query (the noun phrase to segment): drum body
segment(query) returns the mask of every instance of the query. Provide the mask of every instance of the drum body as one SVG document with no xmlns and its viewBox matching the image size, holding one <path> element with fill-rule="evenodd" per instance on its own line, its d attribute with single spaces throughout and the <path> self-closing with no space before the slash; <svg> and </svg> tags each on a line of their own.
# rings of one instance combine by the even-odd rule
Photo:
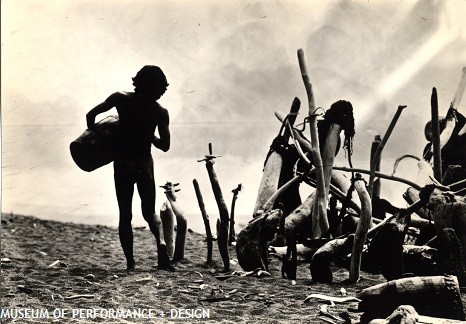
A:
<svg viewBox="0 0 466 324">
<path fill-rule="evenodd" d="M 384 318 L 388 316 L 400 305 L 412 305 L 420 315 L 460 320 L 465 320 L 465 316 L 462 303 L 459 284 L 456 276 L 446 276 L 434 276 L 403 278 L 383 283 L 364 289 L 356 295 L 361 301 L 358 307 L 360 311 L 364 311 L 364 321 L 361 318 L 361 322 L 365 322 L 370 319 L 375 318 Z"/>
<path fill-rule="evenodd" d="M 119 149 L 119 120 L 118 116 L 108 116 L 97 123 L 90 129 L 88 129 L 80 136 L 70 144 L 70 151 L 73 159 L 78 166 L 83 170 L 88 172 L 92 171 L 113 161 L 115 158 Z"/>
</svg>

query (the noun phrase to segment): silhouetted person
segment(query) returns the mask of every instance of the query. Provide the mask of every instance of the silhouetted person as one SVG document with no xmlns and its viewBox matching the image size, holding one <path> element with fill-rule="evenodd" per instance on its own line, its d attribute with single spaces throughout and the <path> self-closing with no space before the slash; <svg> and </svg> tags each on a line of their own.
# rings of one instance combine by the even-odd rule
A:
<svg viewBox="0 0 466 324">
<path fill-rule="evenodd" d="M 114 161 L 114 180 L 120 215 L 119 224 L 119 237 L 127 262 L 127 270 L 132 271 L 136 267 L 133 255 L 133 235 L 131 223 L 132 217 L 132 200 L 135 183 L 141 200 L 142 213 L 156 239 L 158 254 L 158 269 L 174 271 L 169 259 L 163 235 L 163 231 L 160 217 L 155 212 L 155 186 L 153 162 L 151 154 L 151 145 L 165 152 L 169 150 L 170 146 L 169 116 L 168 111 L 156 102 L 165 92 L 168 85 L 165 75 L 158 66 L 145 66 L 132 78 L 135 92 L 116 92 L 109 96 L 106 100 L 95 107 L 86 115 L 88 129 L 93 127 L 97 115 L 116 107 L 119 116 L 120 130 L 119 140 L 120 148 Z M 156 128 L 158 128 L 159 137 L 154 135 Z"/>
</svg>

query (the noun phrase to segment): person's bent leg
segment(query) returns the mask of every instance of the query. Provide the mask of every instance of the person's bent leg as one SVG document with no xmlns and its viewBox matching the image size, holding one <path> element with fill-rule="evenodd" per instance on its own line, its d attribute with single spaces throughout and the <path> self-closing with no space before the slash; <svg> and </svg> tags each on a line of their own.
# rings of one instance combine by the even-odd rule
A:
<svg viewBox="0 0 466 324">
<path fill-rule="evenodd" d="M 132 220 L 132 198 L 134 190 L 134 182 L 132 182 L 130 178 L 131 174 L 131 170 L 122 163 L 115 162 L 114 169 L 115 188 L 119 207 L 119 236 L 121 245 L 127 261 L 127 271 L 132 271 L 135 267 L 135 262 L 133 252 L 133 235 L 131 222 Z"/>
<path fill-rule="evenodd" d="M 163 233 L 163 228 L 161 219 L 155 212 L 155 197 L 156 197 L 154 176 L 152 159 L 145 161 L 141 167 L 138 177 L 137 186 L 141 201 L 142 214 L 155 238 L 157 243 L 158 257 L 158 268 L 164 270 L 175 271 L 174 267 L 170 263 L 170 262 Z"/>
</svg>

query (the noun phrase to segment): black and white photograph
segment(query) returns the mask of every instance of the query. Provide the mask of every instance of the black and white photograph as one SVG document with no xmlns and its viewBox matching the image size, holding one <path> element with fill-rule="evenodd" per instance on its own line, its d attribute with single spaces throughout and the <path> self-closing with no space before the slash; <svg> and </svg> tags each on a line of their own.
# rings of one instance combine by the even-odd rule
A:
<svg viewBox="0 0 466 324">
<path fill-rule="evenodd" d="M 466 97 L 466 45 L 466 0 L 130 0 L 4 0 L 1 4 L 1 142 L 0 323 L 375 323 L 460 323 L 466 321 Z"/>
</svg>

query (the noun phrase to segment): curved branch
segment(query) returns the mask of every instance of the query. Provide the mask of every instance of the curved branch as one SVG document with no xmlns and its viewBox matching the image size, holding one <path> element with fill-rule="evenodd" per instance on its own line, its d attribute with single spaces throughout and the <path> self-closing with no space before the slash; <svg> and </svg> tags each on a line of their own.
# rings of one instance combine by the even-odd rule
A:
<svg viewBox="0 0 466 324">
<path fill-rule="evenodd" d="M 387 175 L 380 172 L 374 172 L 374 175 L 381 178 L 394 181 L 400 182 L 408 185 L 418 190 L 420 190 L 422 187 L 416 183 L 406 179 L 394 176 Z M 338 170 L 348 172 L 357 172 L 365 174 L 369 174 L 371 173 L 369 170 L 353 168 L 343 167 L 333 167 L 334 170 Z"/>
</svg>

